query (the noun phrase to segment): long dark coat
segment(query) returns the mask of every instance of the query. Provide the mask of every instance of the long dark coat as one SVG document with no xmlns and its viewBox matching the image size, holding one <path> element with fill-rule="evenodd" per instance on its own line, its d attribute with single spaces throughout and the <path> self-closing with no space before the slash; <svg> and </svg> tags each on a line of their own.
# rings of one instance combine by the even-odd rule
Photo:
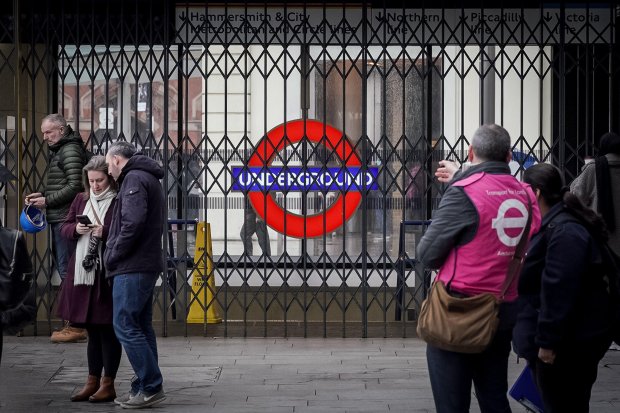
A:
<svg viewBox="0 0 620 413">
<path fill-rule="evenodd" d="M 79 236 L 75 231 L 77 223 L 76 215 L 83 214 L 87 201 L 80 192 L 72 203 L 65 221 L 61 229 L 62 236 L 71 242 L 73 251 L 68 264 L 67 275 L 61 286 L 58 301 L 57 313 L 59 317 L 74 324 L 112 324 L 112 288 L 106 279 L 103 264 L 99 265 L 101 268 L 96 271 L 94 285 L 90 286 L 82 285 L 74 286 L 75 260 L 75 245 Z M 114 199 L 105 216 L 101 245 L 104 250 L 116 200 Z"/>
<path fill-rule="evenodd" d="M 539 348 L 551 349 L 557 352 L 567 348 L 586 348 L 587 343 L 605 342 L 610 336 L 610 301 L 606 283 L 602 277 L 605 272 L 600 247 L 584 225 L 567 210 L 563 203 L 557 203 L 545 216 L 542 223 L 541 231 L 532 238 L 520 277 L 518 286 L 520 311 L 513 333 L 513 345 L 517 354 L 530 361 L 536 361 Z"/>
</svg>

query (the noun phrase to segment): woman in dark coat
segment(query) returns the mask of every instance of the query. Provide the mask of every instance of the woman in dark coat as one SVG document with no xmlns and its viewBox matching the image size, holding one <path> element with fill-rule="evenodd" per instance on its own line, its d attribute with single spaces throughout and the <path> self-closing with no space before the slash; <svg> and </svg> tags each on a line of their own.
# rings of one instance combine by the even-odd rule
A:
<svg viewBox="0 0 620 413">
<path fill-rule="evenodd" d="M 58 311 L 59 316 L 77 326 L 86 328 L 89 336 L 87 351 L 89 374 L 85 385 L 81 391 L 71 397 L 71 401 L 86 401 L 97 402 L 112 401 L 116 397 L 114 381 L 120 362 L 122 348 L 114 332 L 112 324 L 112 289 L 106 279 L 102 258 L 112 216 L 117 189 L 115 181 L 108 174 L 107 165 L 103 156 L 94 156 L 83 169 L 85 193 L 78 194 L 72 204 L 61 230 L 62 236 L 74 242 L 75 248 L 69 262 L 67 277 L 63 282 L 59 298 Z M 78 221 L 78 215 L 87 215 L 92 224 L 86 225 Z"/>
<path fill-rule="evenodd" d="M 611 343 L 611 310 L 602 247 L 606 241 L 606 231 L 602 218 L 582 204 L 564 185 L 560 171 L 550 164 L 537 164 L 527 169 L 524 174 L 524 181 L 531 185 L 537 197 L 543 219 L 541 229 L 532 239 L 519 281 L 518 288 L 520 309 L 513 335 L 513 342 L 516 353 L 527 360 L 542 397 L 546 413 L 567 412 L 588 412 L 591 389 L 597 377 L 598 364 Z"/>
</svg>

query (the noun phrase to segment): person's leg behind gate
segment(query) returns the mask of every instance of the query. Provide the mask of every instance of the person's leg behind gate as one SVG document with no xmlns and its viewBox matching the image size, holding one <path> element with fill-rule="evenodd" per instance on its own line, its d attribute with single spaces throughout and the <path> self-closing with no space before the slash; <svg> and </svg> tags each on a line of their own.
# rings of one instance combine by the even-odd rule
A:
<svg viewBox="0 0 620 413">
<path fill-rule="evenodd" d="M 244 252 L 249 256 L 253 256 L 253 248 L 252 237 L 256 230 L 256 215 L 254 211 L 249 207 L 247 207 L 251 209 L 246 209 L 244 217 L 244 223 L 241 228 L 240 233 L 240 237 L 243 243 Z"/>
<path fill-rule="evenodd" d="M 264 255 L 270 256 L 271 254 L 270 241 L 267 227 L 265 222 L 260 219 L 257 219 L 255 224 L 256 228 L 256 232 L 258 239 L 258 243 Z"/>
</svg>

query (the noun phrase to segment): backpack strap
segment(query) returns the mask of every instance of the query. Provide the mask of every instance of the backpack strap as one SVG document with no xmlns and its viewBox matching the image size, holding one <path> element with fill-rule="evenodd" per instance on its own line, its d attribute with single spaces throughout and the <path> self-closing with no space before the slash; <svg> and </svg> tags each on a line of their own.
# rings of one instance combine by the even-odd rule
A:
<svg viewBox="0 0 620 413">
<path fill-rule="evenodd" d="M 31 269 L 26 269 L 17 271 L 15 269 L 24 264 L 18 263 L 18 246 L 19 240 L 22 235 L 21 231 L 10 229 L 13 238 L 13 247 L 12 256 L 10 264 L 10 274 L 14 275 L 18 272 L 21 271 L 21 277 L 17 280 L 23 282 L 29 277 Z"/>
</svg>

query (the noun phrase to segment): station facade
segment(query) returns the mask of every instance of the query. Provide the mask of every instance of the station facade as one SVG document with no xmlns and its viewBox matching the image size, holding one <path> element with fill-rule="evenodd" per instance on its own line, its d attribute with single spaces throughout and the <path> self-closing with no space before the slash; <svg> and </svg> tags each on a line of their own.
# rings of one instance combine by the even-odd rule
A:
<svg viewBox="0 0 620 413">
<path fill-rule="evenodd" d="M 40 121 L 47 113 L 61 113 L 95 153 L 104 154 L 112 141 L 127 140 L 164 165 L 169 227 L 163 239 L 169 269 L 159 281 L 154 306 L 161 334 L 195 334 L 237 336 L 365 336 L 414 335 L 414 321 L 432 275 L 415 262 L 415 246 L 445 189 L 432 176 L 438 161 L 447 157 L 464 163 L 472 133 L 481 123 L 499 123 L 510 132 L 513 144 L 512 172 L 517 176 L 535 162 L 549 162 L 561 168 L 570 183 L 588 158 L 596 154 L 599 136 L 620 126 L 616 2 L 572 3 L 505 2 L 490 9 L 480 2 L 445 2 L 435 7 L 415 7 L 408 2 L 361 2 L 354 6 L 333 2 L 224 2 L 220 4 L 131 0 L 13 1 L 0 6 L 0 75 L 4 88 L 0 111 L 0 159 L 19 179 L 3 186 L 3 222 L 16 228 L 24 194 L 43 188 L 48 148 L 41 140 Z M 46 232 L 28 237 L 37 274 L 38 330 L 41 335 L 51 329 L 59 280 L 51 264 L 50 243 Z M 196 230 L 197 222 L 209 222 L 209 242 Z M 204 313 L 203 323 L 187 316 Z"/>
</svg>

